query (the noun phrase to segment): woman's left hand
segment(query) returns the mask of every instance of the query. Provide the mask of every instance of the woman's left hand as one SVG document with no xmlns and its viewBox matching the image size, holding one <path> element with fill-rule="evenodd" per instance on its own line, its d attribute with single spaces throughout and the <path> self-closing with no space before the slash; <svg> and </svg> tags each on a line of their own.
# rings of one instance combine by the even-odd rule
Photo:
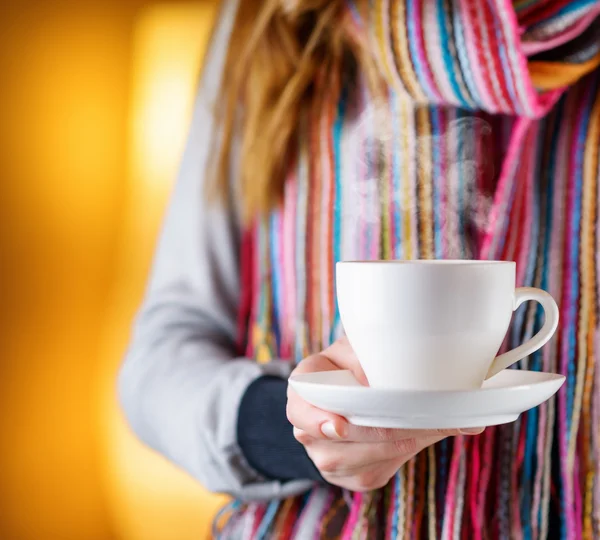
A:
<svg viewBox="0 0 600 540">
<path fill-rule="evenodd" d="M 385 486 L 401 466 L 422 450 L 449 436 L 465 433 L 474 434 L 484 430 L 411 430 L 362 427 L 352 425 L 343 417 L 317 408 L 304 401 L 292 388 L 288 387 L 287 417 L 293 426 L 296 439 L 303 444 L 309 456 L 327 482 L 354 491 L 367 491 Z M 349 369 L 360 382 L 367 384 L 367 379 L 347 339 L 343 337 L 321 353 L 308 357 L 298 364 L 293 373 L 303 373 L 341 369 Z"/>
</svg>

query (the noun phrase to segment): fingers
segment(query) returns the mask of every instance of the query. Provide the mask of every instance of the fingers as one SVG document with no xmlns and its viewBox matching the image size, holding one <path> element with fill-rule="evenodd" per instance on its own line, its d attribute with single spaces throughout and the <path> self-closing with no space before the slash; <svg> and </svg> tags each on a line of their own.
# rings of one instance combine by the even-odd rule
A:
<svg viewBox="0 0 600 540">
<path fill-rule="evenodd" d="M 466 434 L 464 430 L 454 429 L 398 429 L 380 428 L 357 426 L 348 424 L 347 434 L 344 440 L 352 442 L 365 442 L 370 443 L 399 441 L 414 438 L 419 439 L 424 438 L 458 436 L 456 435 Z M 484 429 L 479 429 L 476 433 L 481 433 Z M 468 434 L 476 434 L 473 432 L 469 432 Z"/>
<path fill-rule="evenodd" d="M 350 370 L 361 384 L 368 385 L 368 382 L 363 370 L 351 346 L 346 337 L 342 337 L 332 344 L 321 353 L 309 356 L 300 362 L 293 373 L 303 373 L 343 369 Z"/>
<path fill-rule="evenodd" d="M 385 487 L 393 476 L 395 475 L 403 463 L 399 463 L 394 461 L 388 461 L 381 464 L 377 464 L 369 466 L 353 474 L 347 475 L 335 475 L 324 473 L 323 477 L 330 483 L 355 492 L 366 492 Z"/>
<path fill-rule="evenodd" d="M 349 369 L 354 371 L 360 364 L 354 351 L 347 338 L 344 336 L 333 343 L 322 352 L 322 354 L 330 359 L 341 369 Z M 359 372 L 363 372 L 361 368 Z"/>
<path fill-rule="evenodd" d="M 344 417 L 316 408 L 300 398 L 292 389 L 288 387 L 287 417 L 291 424 L 314 438 L 347 442 L 380 443 L 432 437 L 445 437 L 461 435 L 475 435 L 483 432 L 484 428 L 458 429 L 438 429 L 428 430 L 379 428 L 350 425 Z"/>
<path fill-rule="evenodd" d="M 333 362 L 332 359 L 322 354 L 314 354 L 303 359 L 295 368 L 291 374 L 320 372 L 340 369 L 340 366 Z"/>
<path fill-rule="evenodd" d="M 317 408 L 300 398 L 292 388 L 288 386 L 287 394 L 288 398 L 286 411 L 287 417 L 291 424 L 314 438 L 340 440 L 345 439 L 347 432 L 347 420 L 340 416 Z M 340 369 L 330 358 L 321 354 L 317 354 L 308 357 L 298 364 L 293 373 L 307 373 Z M 323 426 L 325 431 L 321 430 Z"/>
<path fill-rule="evenodd" d="M 398 443 L 337 443 L 318 441 L 308 447 L 308 452 L 323 476 L 328 482 L 353 491 L 368 491 L 384 487 L 403 465 L 427 447 L 440 441 L 444 437 L 432 437 L 414 440 L 414 443 L 404 445 L 400 448 L 392 448 Z M 354 466 L 350 466 L 350 454 L 354 454 L 353 447 L 365 447 L 367 455 L 363 453 L 361 457 L 368 458 L 361 463 L 360 456 L 356 456 L 359 460 Z M 379 461 L 373 461 L 367 457 L 375 455 L 375 447 L 385 455 L 390 454 L 392 458 Z M 339 455 L 331 452 L 335 447 L 346 446 L 347 448 L 340 461 Z M 320 445 L 323 452 L 317 451 Z"/>
<path fill-rule="evenodd" d="M 304 401 L 294 392 L 292 388 L 288 387 L 287 417 L 291 424 L 311 437 L 318 439 L 353 442 L 373 443 L 392 442 L 416 438 L 439 437 L 445 437 L 463 434 L 471 435 L 481 433 L 484 429 L 468 430 L 445 429 L 441 430 L 415 430 L 374 428 L 350 425 L 345 418 L 339 415 L 318 409 Z M 320 354 L 313 355 L 308 357 L 298 364 L 293 373 L 307 373 L 340 369 L 350 369 L 360 381 L 366 384 L 366 378 L 350 345 L 346 338 L 341 338 Z"/>
<path fill-rule="evenodd" d="M 316 408 L 300 398 L 292 388 L 288 387 L 288 398 L 286 410 L 288 421 L 297 429 L 316 439 L 335 440 L 343 440 L 347 437 L 348 423 L 346 419 L 341 416 Z"/>
<path fill-rule="evenodd" d="M 289 388 L 288 395 L 287 416 L 291 424 L 314 438 L 348 442 L 381 443 L 432 437 L 447 437 L 465 434 L 470 435 L 481 433 L 484 428 L 467 430 L 449 429 L 419 430 L 411 429 L 398 429 L 378 428 L 357 426 L 349 424 L 345 418 L 319 409 L 302 400 L 293 390 Z"/>
<path fill-rule="evenodd" d="M 335 443 L 316 439 L 308 440 L 304 434 L 295 431 L 296 437 L 304 443 L 316 467 L 323 473 L 340 476 L 356 473 L 367 467 L 389 461 L 407 460 L 425 448 L 442 440 L 441 436 L 418 439 L 410 438 L 397 441 L 382 443 Z"/>
</svg>

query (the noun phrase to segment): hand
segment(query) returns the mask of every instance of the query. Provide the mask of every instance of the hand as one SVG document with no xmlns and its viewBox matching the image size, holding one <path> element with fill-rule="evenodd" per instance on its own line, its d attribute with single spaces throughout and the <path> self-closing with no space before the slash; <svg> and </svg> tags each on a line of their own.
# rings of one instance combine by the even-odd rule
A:
<svg viewBox="0 0 600 540">
<path fill-rule="evenodd" d="M 411 430 L 359 427 L 349 424 L 346 419 L 336 414 L 320 410 L 301 399 L 292 389 L 288 387 L 287 417 L 294 427 L 294 436 L 305 447 L 308 454 L 327 482 L 354 491 L 367 491 L 385 486 L 401 466 L 421 451 L 449 436 L 461 434 L 480 434 L 484 429 L 464 430 Z M 344 369 L 351 370 L 358 381 L 367 386 L 367 379 L 347 339 L 343 337 L 321 353 L 308 357 L 299 363 L 293 373 L 303 373 Z"/>
</svg>

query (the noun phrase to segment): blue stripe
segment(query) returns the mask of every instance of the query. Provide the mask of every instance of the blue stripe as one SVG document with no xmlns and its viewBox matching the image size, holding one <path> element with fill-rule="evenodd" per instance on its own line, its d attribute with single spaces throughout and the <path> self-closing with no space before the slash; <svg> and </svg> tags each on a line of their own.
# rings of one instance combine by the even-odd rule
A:
<svg viewBox="0 0 600 540">
<path fill-rule="evenodd" d="M 532 531 L 530 518 L 533 486 L 533 460 L 535 456 L 538 428 L 538 409 L 534 408 L 524 416 L 526 423 L 526 432 L 523 469 L 521 488 L 521 519 L 523 526 L 523 532 L 524 540 L 532 540 Z M 524 282 L 528 285 L 533 284 L 537 257 L 539 248 L 540 202 L 540 191 L 534 188 L 533 217 L 531 236 L 532 242 L 530 247 L 528 263 Z M 534 332 L 537 332 L 540 315 L 542 311 L 541 306 L 537 305 L 534 317 Z M 538 143 L 536 164 L 540 162 L 541 152 L 541 145 Z M 534 361 L 533 354 L 530 360 L 530 368 L 535 369 L 533 365 Z M 534 179 L 539 177 L 539 170 L 536 169 Z"/>
<path fill-rule="evenodd" d="M 554 182 L 557 176 L 556 165 L 556 159 L 558 155 L 558 138 L 560 130 L 554 129 L 550 147 L 547 154 L 553 158 L 549 160 L 548 169 L 546 173 L 548 180 L 548 211 L 546 235 L 545 243 L 546 247 L 545 253 L 546 253 L 542 283 L 542 287 L 548 287 L 549 283 L 551 230 L 554 219 L 560 219 L 561 216 L 552 216 L 554 193 Z M 560 534 L 561 538 L 566 538 L 565 525 L 566 508 L 565 493 L 564 489 L 559 489 L 561 510 L 559 513 L 561 533 Z M 564 105 L 564 98 L 557 103 L 555 122 L 558 123 L 562 120 Z M 562 474 L 553 475 L 553 480 L 562 481 Z M 542 516 L 542 507 L 537 519 L 541 520 Z"/>
<path fill-rule="evenodd" d="M 392 152 L 393 184 L 393 216 L 395 228 L 394 258 L 403 258 L 402 233 L 402 217 L 401 202 L 402 198 L 401 187 L 402 181 L 400 173 L 400 167 L 399 160 L 400 150 Z M 393 141 L 400 149 L 400 130 L 398 110 L 397 106 L 396 95 L 390 91 L 391 119 L 393 134 Z"/>
<path fill-rule="evenodd" d="M 439 485 L 437 506 L 440 508 L 445 509 L 445 504 L 444 502 L 447 489 L 447 485 L 449 457 L 449 439 L 445 439 L 438 444 L 439 452 L 439 478 L 438 485 Z M 443 519 L 445 519 L 444 512 L 442 509 Z"/>
<path fill-rule="evenodd" d="M 598 0 L 574 0 L 569 4 L 560 9 L 560 10 L 548 20 L 551 21 L 564 15 L 569 14 L 578 10 L 589 6 L 593 6 Z"/>
<path fill-rule="evenodd" d="M 576 381 L 575 363 L 576 359 L 577 341 L 576 329 L 578 325 L 576 320 L 577 314 L 577 302 L 575 301 L 578 297 L 580 284 L 579 275 L 579 268 L 580 242 L 576 241 L 580 238 L 580 230 L 582 206 L 583 166 L 586 139 L 595 93 L 590 92 L 585 109 L 582 113 L 582 120 L 577 138 L 577 144 L 575 178 L 576 189 L 572 225 L 572 240 L 571 254 L 573 261 L 571 272 L 572 278 L 571 299 L 571 315 L 573 323 L 569 328 L 569 358 L 567 378 L 567 406 L 568 410 L 567 421 L 568 429 L 567 436 L 569 441 L 572 419 Z"/>
<path fill-rule="evenodd" d="M 460 258 L 467 258 L 466 248 L 467 242 L 465 231 L 465 215 L 468 210 L 465 204 L 465 178 L 466 174 L 465 167 L 466 158 L 465 153 L 465 130 L 461 128 L 456 131 L 457 153 L 456 159 L 459 160 L 456 168 L 458 177 L 457 194 L 457 204 L 456 215 L 458 224 L 457 231 L 459 239 L 460 251 Z M 463 117 L 463 113 L 457 109 L 454 121 L 460 126 L 460 121 Z M 474 135 L 475 130 L 469 129 L 469 135 Z M 450 137 L 454 138 L 451 133 Z M 477 186 L 473 185 L 473 189 Z"/>
<path fill-rule="evenodd" d="M 342 151 L 341 147 L 342 133 L 343 128 L 347 97 L 347 92 L 344 88 L 338 107 L 338 114 L 333 126 L 334 178 L 335 187 L 334 194 L 333 240 L 333 260 L 334 266 L 332 270 L 335 284 L 335 266 L 337 262 L 341 260 L 341 215 L 343 204 L 343 198 L 341 160 Z M 337 295 L 334 289 L 334 296 L 335 308 L 333 321 L 330 331 L 330 342 L 335 341 L 336 329 L 340 322 L 339 308 L 337 299 Z"/>
<path fill-rule="evenodd" d="M 444 0 L 437 0 L 437 12 L 438 26 L 440 34 L 440 38 L 442 57 L 445 67 L 445 71 L 448 77 L 456 98 L 457 98 L 462 106 L 466 107 L 473 106 L 468 99 L 463 94 L 456 76 L 456 69 L 461 67 L 455 63 L 451 54 L 450 47 L 445 44 L 451 43 L 447 29 L 446 22 L 447 12 L 444 5 Z"/>
<path fill-rule="evenodd" d="M 458 10 L 454 8 L 453 13 L 453 20 L 454 36 L 458 58 L 465 83 L 471 95 L 476 103 L 480 105 L 482 102 L 474 81 L 472 77 L 471 71 L 463 35 L 460 14 Z"/>
<path fill-rule="evenodd" d="M 395 487 L 393 503 L 393 509 L 392 532 L 392 538 L 396 539 L 398 536 L 398 524 L 399 504 L 401 500 L 401 488 L 402 478 L 400 473 L 398 472 L 395 477 L 396 480 Z"/>
<path fill-rule="evenodd" d="M 498 47 L 498 51 L 505 76 L 504 80 L 506 81 L 507 87 L 510 97 L 512 103 L 518 113 L 523 113 L 523 109 L 522 104 L 517 97 L 514 81 L 513 79 L 514 75 L 507 57 L 507 50 L 505 46 L 501 23 L 498 16 L 497 5 L 490 0 L 487 0 L 490 12 L 491 12 L 494 18 L 494 30 Z"/>
<path fill-rule="evenodd" d="M 256 324 L 265 332 L 269 331 L 266 327 L 265 319 L 267 311 L 267 297 L 265 284 L 269 279 L 267 272 L 268 267 L 267 262 L 268 257 L 265 252 L 268 241 L 266 237 L 266 230 L 267 226 L 262 220 L 257 227 L 257 235 L 258 253 L 261 261 L 260 278 L 260 297 L 258 314 Z"/>
<path fill-rule="evenodd" d="M 414 15 L 415 9 L 414 0 L 408 0 L 406 3 L 406 17 L 408 40 L 408 44 L 413 66 L 421 87 L 430 99 L 434 98 L 434 93 L 426 78 L 422 64 L 421 64 L 416 46 L 418 40 L 417 31 L 415 27 Z M 420 9 L 417 6 L 416 9 Z"/>
<path fill-rule="evenodd" d="M 529 234 L 531 238 L 531 243 L 528 255 L 524 278 L 524 286 L 531 286 L 534 277 L 536 257 L 537 257 L 539 225 L 539 210 L 538 203 L 534 201 L 533 210 L 533 218 L 530 232 L 525 230 L 524 234 Z M 514 328 L 523 329 L 526 322 L 527 309 L 528 305 L 523 305 L 516 311 L 515 318 Z M 513 346 L 518 346 L 522 338 L 516 331 L 513 334 L 516 341 Z M 535 150 L 539 157 L 540 150 L 539 145 Z M 537 171 L 536 169 L 534 178 L 537 178 Z M 536 164 L 540 161 L 536 159 Z"/>
<path fill-rule="evenodd" d="M 527 30 L 529 31 L 547 26 L 551 26 L 558 19 L 564 16 L 585 8 L 594 6 L 597 0 L 575 0 L 563 7 L 549 18 L 544 19 L 530 26 Z M 581 13 L 582 17 L 585 13 Z"/>
<path fill-rule="evenodd" d="M 279 247 L 279 231 L 278 220 L 279 212 L 272 212 L 269 218 L 269 222 L 270 233 L 269 237 L 270 245 L 270 262 L 272 286 L 272 319 L 271 323 L 277 346 L 278 351 L 281 343 L 281 337 L 279 321 L 280 309 L 280 303 L 282 296 L 281 289 L 282 285 L 281 276 L 281 266 L 279 263 L 280 258 Z"/>
<path fill-rule="evenodd" d="M 504 248 L 505 243 L 507 239 L 510 219 L 510 213 L 514 202 L 517 185 L 517 182 L 512 182 L 510 188 L 510 192 L 509 197 L 507 202 L 506 213 L 506 218 L 501 225 L 502 227 L 502 233 L 500 236 L 498 244 L 495 251 L 492 255 L 496 257 L 500 256 Z M 520 158 L 516 158 L 514 163 L 512 173 L 511 171 L 511 176 L 515 176 L 515 171 L 518 167 Z"/>
<path fill-rule="evenodd" d="M 267 534 L 269 534 L 269 529 L 275 517 L 276 517 L 280 502 L 276 500 L 269 503 L 266 510 L 265 514 L 255 535 L 256 540 L 263 540 L 267 538 Z"/>
<path fill-rule="evenodd" d="M 214 517 L 212 523 L 212 531 L 213 537 L 217 540 L 222 540 L 224 531 L 226 533 L 231 520 L 240 518 L 236 513 L 243 507 L 244 503 L 239 500 L 234 500 L 221 508 Z M 226 513 L 231 513 L 222 531 L 218 531 L 218 524 Z"/>
<path fill-rule="evenodd" d="M 543 253 L 541 289 L 545 290 L 549 290 L 549 276 L 550 264 L 548 264 L 550 257 L 551 236 L 553 217 L 552 211 L 553 207 L 554 189 L 554 182 L 555 178 L 554 169 L 554 160 L 549 158 L 548 165 L 548 171 L 541 171 L 548 179 L 547 185 L 546 206 L 546 219 L 543 244 L 544 244 Z M 557 138 L 555 129 L 548 155 L 554 157 L 556 153 Z M 540 370 L 542 369 L 542 350 L 539 350 L 533 355 Z M 541 319 L 543 315 L 543 309 L 538 309 L 538 326 L 541 326 Z M 539 524 L 542 519 L 542 509 L 541 504 L 537 518 Z M 538 463 L 536 467 L 542 468 L 544 463 Z"/>
</svg>

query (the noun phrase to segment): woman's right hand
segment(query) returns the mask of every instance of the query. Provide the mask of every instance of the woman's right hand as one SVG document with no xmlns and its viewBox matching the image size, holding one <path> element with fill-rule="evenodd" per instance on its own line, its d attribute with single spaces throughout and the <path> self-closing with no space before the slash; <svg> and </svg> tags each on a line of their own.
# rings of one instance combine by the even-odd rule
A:
<svg viewBox="0 0 600 540">
<path fill-rule="evenodd" d="M 449 436 L 461 434 L 480 434 L 484 429 L 466 430 L 412 430 L 360 427 L 349 424 L 344 417 L 315 408 L 300 397 L 288 386 L 287 417 L 294 427 L 294 436 L 305 447 L 308 454 L 327 482 L 354 491 L 367 491 L 385 486 L 401 466 L 421 451 Z M 364 373 L 347 339 L 343 337 L 321 353 L 307 357 L 294 370 L 294 374 L 342 369 L 351 370 L 356 378 L 364 384 L 368 384 Z"/>
</svg>

